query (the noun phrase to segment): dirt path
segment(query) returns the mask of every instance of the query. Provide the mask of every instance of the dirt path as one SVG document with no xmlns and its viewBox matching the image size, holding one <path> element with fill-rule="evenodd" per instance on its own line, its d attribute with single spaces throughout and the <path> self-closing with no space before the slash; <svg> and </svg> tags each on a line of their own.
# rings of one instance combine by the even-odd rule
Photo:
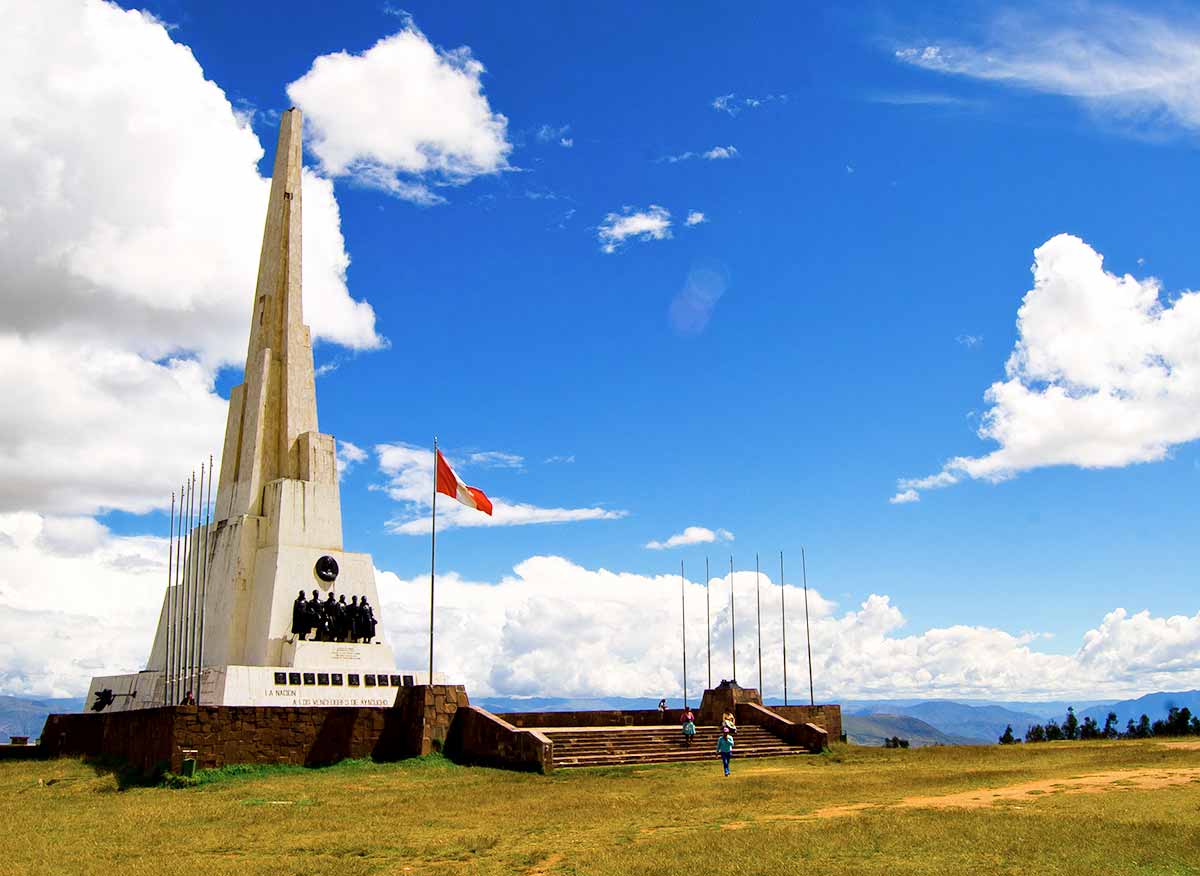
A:
<svg viewBox="0 0 1200 876">
<path fill-rule="evenodd" d="M 1119 790 L 1150 790 L 1200 782 L 1200 768 L 1176 768 L 1172 769 L 1137 769 L 1109 771 L 1068 778 L 1047 779 L 994 788 L 980 788 L 951 794 L 931 796 L 910 796 L 892 804 L 856 803 L 822 808 L 809 813 L 792 815 L 765 815 L 755 819 L 730 822 L 722 825 L 722 829 L 737 830 L 759 823 L 785 821 L 809 821 L 848 817 L 874 810 L 927 808 L 932 809 L 959 808 L 971 809 L 988 808 L 998 803 L 1018 801 L 1028 802 L 1051 794 L 1091 794 Z"/>
</svg>

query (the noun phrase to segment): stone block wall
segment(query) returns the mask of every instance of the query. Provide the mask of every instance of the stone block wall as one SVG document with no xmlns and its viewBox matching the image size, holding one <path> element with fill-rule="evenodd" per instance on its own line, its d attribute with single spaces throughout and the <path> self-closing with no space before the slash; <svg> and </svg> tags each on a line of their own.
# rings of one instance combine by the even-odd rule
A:
<svg viewBox="0 0 1200 876">
<path fill-rule="evenodd" d="M 811 723 L 826 730 L 829 736 L 830 741 L 836 741 L 840 739 L 843 733 L 840 705 L 832 704 L 811 706 L 785 706 L 771 705 L 767 707 L 773 712 L 796 723 Z"/>
<path fill-rule="evenodd" d="M 181 768 L 184 750 L 195 749 L 200 768 L 211 768 L 233 763 L 322 765 L 348 758 L 372 757 L 378 760 L 396 760 L 442 750 L 458 709 L 469 704 L 463 686 L 434 685 L 398 689 L 397 704 L 391 708 L 363 707 L 332 708 L 274 707 L 178 706 L 110 713 L 82 713 L 49 716 L 42 737 L 42 753 L 46 756 L 106 757 L 120 760 L 147 775 L 163 768 L 178 772 Z"/>
<path fill-rule="evenodd" d="M 736 707 L 736 719 L 739 726 L 752 725 L 762 727 L 789 744 L 801 746 L 814 753 L 818 753 L 827 747 L 829 736 L 825 730 L 811 723 L 795 723 L 756 703 L 739 703 Z"/>
<path fill-rule="evenodd" d="M 553 772 L 553 743 L 544 735 L 534 729 L 522 729 L 478 707 L 468 705 L 459 708 L 446 745 L 447 754 L 457 762 L 520 769 L 545 773 Z"/>
</svg>

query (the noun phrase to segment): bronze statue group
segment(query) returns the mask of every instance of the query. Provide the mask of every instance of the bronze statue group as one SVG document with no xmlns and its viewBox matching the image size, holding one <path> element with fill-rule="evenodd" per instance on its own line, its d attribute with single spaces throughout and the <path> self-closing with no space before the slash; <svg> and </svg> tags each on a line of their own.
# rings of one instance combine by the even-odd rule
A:
<svg viewBox="0 0 1200 876">
<path fill-rule="evenodd" d="M 335 642 L 370 643 L 375 636 L 377 622 L 374 616 L 373 609 L 366 597 L 353 596 L 348 604 L 345 595 L 336 598 L 331 590 L 324 602 L 320 600 L 318 591 L 313 589 L 311 599 L 306 599 L 304 591 L 300 590 L 297 599 L 293 602 L 292 633 L 303 641 L 312 633 L 315 641 Z"/>
</svg>

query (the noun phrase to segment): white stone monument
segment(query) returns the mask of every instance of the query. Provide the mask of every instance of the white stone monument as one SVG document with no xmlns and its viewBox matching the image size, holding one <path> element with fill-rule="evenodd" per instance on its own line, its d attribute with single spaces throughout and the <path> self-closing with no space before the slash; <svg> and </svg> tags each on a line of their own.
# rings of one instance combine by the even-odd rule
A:
<svg viewBox="0 0 1200 876">
<path fill-rule="evenodd" d="M 87 704 L 104 688 L 118 695 L 109 710 L 162 706 L 173 689 L 176 702 L 200 679 L 195 697 L 203 705 L 268 705 L 291 706 L 392 705 L 405 674 L 419 684 L 428 683 L 427 672 L 397 671 L 391 647 L 382 640 L 380 607 L 370 555 L 344 552 L 334 437 L 318 432 L 312 346 L 309 328 L 303 323 L 301 279 L 301 222 L 302 115 L 292 108 L 282 118 L 261 252 L 243 383 L 231 391 L 212 525 L 192 527 L 187 539 L 196 568 L 168 589 L 146 669 L 136 674 L 93 678 Z M 292 632 L 292 604 L 299 592 L 367 597 L 380 625 L 370 643 L 299 640 Z M 193 652 L 180 663 L 179 639 Z"/>
</svg>

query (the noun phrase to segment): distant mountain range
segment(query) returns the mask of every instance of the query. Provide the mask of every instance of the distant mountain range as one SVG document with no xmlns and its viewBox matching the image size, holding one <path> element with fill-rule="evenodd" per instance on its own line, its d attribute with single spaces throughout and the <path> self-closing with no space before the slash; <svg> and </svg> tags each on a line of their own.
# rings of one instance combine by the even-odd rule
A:
<svg viewBox="0 0 1200 876">
<path fill-rule="evenodd" d="M 921 719 L 907 715 L 875 714 L 845 714 L 843 718 L 843 731 L 851 744 L 878 747 L 884 745 L 884 740 L 896 737 L 907 741 L 912 748 L 934 745 L 982 745 L 982 740 L 945 733 Z"/>
<path fill-rule="evenodd" d="M 1039 715 L 1018 711 L 995 705 L 970 705 L 949 701 L 927 701 L 905 706 L 889 705 L 885 707 L 871 706 L 858 706 L 852 710 L 843 710 L 850 714 L 873 717 L 883 714 L 906 716 L 925 722 L 944 734 L 968 740 L 970 744 L 995 743 L 1008 725 L 1012 725 L 1014 736 L 1023 737 L 1027 726 L 1044 721 Z"/>
<path fill-rule="evenodd" d="M 1091 717 L 1103 726 L 1109 711 L 1117 713 L 1118 727 L 1123 730 L 1130 719 L 1137 723 L 1143 713 L 1148 715 L 1151 721 L 1165 717 L 1171 707 L 1183 708 L 1187 707 L 1193 715 L 1200 714 L 1200 689 L 1182 692 L 1163 692 L 1148 694 L 1136 699 L 1122 701 L 1106 705 L 1088 708 L 1081 712 L 1076 708 L 1077 717 L 1082 721 L 1084 717 Z M 1057 718 L 1061 724 L 1061 716 Z"/>
<path fill-rule="evenodd" d="M 869 701 L 851 700 L 842 702 L 844 731 L 855 744 L 881 745 L 884 738 L 895 736 L 909 739 L 911 745 L 954 744 L 995 744 L 1007 725 L 1012 725 L 1014 735 L 1021 738 L 1029 725 L 1053 719 L 1062 722 L 1068 706 L 1073 704 L 1080 720 L 1090 716 L 1102 725 L 1109 711 L 1116 711 L 1121 729 L 1132 718 L 1136 723 L 1143 713 L 1152 721 L 1165 717 L 1170 707 L 1186 707 L 1200 716 L 1200 690 L 1177 692 L 1161 692 L 1123 701 L 982 702 L 906 699 Z M 658 703 L 655 697 L 473 697 L 471 702 L 495 713 L 514 712 L 654 709 Z M 78 712 L 84 707 L 81 699 L 28 698 L 0 695 L 0 742 L 11 736 L 38 736 L 49 712 Z M 668 706 L 678 708 L 680 699 L 668 697 Z"/>
<path fill-rule="evenodd" d="M 25 736 L 33 738 L 39 737 L 48 714 L 56 712 L 72 712 L 81 711 L 83 700 L 74 698 L 62 699 L 32 699 L 0 695 L 0 742 L 7 742 L 11 736 Z"/>
</svg>

